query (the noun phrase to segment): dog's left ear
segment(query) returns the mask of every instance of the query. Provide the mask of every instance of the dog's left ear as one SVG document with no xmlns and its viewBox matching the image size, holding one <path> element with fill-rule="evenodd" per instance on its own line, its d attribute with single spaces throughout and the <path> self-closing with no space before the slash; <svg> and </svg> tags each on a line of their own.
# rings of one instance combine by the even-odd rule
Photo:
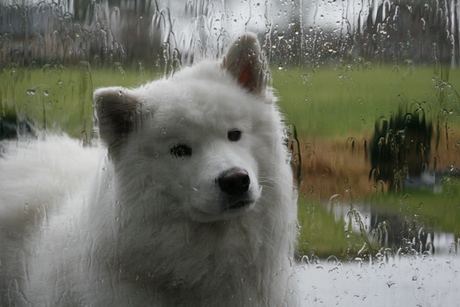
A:
<svg viewBox="0 0 460 307">
<path fill-rule="evenodd" d="M 97 119 L 99 126 L 99 133 L 103 142 L 110 148 L 116 145 L 123 137 L 134 129 L 136 120 L 136 114 L 138 110 L 138 99 L 132 90 L 120 87 L 109 87 L 99 89 L 94 92 L 94 100 Z"/>
<path fill-rule="evenodd" d="M 231 45 L 227 53 L 222 62 L 222 67 L 226 69 L 235 77 L 239 84 L 245 88 L 250 92 L 257 94 L 263 94 L 266 87 L 266 71 L 264 68 L 264 62 L 259 42 L 255 34 L 251 33 L 245 33 L 237 38 Z"/>
</svg>

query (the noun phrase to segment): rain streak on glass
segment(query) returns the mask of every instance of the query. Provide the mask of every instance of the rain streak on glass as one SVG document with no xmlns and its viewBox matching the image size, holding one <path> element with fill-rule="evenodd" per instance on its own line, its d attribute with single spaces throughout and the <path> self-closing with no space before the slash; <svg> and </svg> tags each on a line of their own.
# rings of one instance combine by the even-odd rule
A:
<svg viewBox="0 0 460 307">
<path fill-rule="evenodd" d="M 298 245 L 295 252 L 299 263 L 310 275 L 319 274 L 304 284 L 306 303 L 321 301 L 331 305 L 340 302 L 354 303 L 353 298 L 343 301 L 343 292 L 355 293 L 341 276 L 358 274 L 372 286 L 380 277 L 389 288 L 402 291 L 405 273 L 421 292 L 432 286 L 425 274 L 429 271 L 442 286 L 449 282 L 436 275 L 442 272 L 447 280 L 456 278 L 450 270 L 436 271 L 422 257 L 454 257 L 455 261 L 447 262 L 459 270 L 458 247 L 460 243 L 460 45 L 460 0 L 416 0 L 346 0 L 342 1 L 310 0 L 265 1 L 245 0 L 206 1 L 202 0 L 177 1 L 147 0 L 18 1 L 7 0 L 0 3 L 0 141 L 19 138 L 36 139 L 45 132 L 64 133 L 80 140 L 84 146 L 97 146 L 99 135 L 93 124 L 98 121 L 93 112 L 93 93 L 96 88 L 114 86 L 136 87 L 150 80 L 173 76 L 176 71 L 206 58 L 221 59 L 233 38 L 245 31 L 255 32 L 267 57 L 267 77 L 277 96 L 288 127 L 285 142 L 298 186 Z M 313 281 L 332 280 L 342 292 L 328 297 L 327 281 L 319 285 Z M 420 261 L 405 265 L 400 273 L 392 271 L 391 265 L 404 258 Z M 347 265 L 363 266 L 369 264 L 371 273 L 346 271 Z M 357 294 L 363 303 L 374 294 L 366 288 Z M 49 204 L 40 204 L 38 218 L 46 218 Z M 402 298 L 403 302 L 427 304 L 415 298 Z M 31 257 L 16 246 L 18 257 Z M 447 300 L 454 297 L 433 286 Z M 176 151 L 175 156 L 190 156 Z M 0 289 L 5 288 L 5 281 L 0 281 Z M 318 292 L 307 297 L 314 287 Z M 4 153 L 0 142 L 0 159 Z M 375 268 L 388 268 L 382 273 Z M 441 296 L 437 303 L 446 303 Z"/>
</svg>

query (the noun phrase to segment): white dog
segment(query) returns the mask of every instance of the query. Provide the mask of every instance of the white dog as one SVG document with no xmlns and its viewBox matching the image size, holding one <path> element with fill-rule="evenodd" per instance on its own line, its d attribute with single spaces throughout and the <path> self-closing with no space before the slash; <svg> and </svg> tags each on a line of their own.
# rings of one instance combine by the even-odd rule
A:
<svg viewBox="0 0 460 307">
<path fill-rule="evenodd" d="M 47 136 L 45 141 L 35 141 L 31 143 L 3 142 L 0 166 L 0 284 L 3 305 L 66 306 L 182 306 L 279 306 L 296 304 L 295 281 L 290 279 L 296 232 L 296 195 L 286 149 L 283 143 L 283 125 L 272 95 L 266 85 L 266 73 L 260 47 L 254 34 L 243 34 L 231 46 L 221 63 L 206 61 L 181 71 L 171 78 L 150 83 L 133 90 L 119 87 L 102 88 L 95 92 L 96 123 L 105 148 L 84 148 L 68 137 Z"/>
</svg>

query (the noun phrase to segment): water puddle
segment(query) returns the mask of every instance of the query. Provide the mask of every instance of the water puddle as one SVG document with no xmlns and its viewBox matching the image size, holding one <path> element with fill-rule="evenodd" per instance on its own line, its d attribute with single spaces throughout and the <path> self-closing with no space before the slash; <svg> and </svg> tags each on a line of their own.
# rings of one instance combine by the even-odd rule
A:
<svg viewBox="0 0 460 307">
<path fill-rule="evenodd" d="M 364 230 L 371 243 L 385 247 L 393 248 L 396 252 L 407 251 L 411 251 L 411 253 L 429 254 L 439 256 L 444 256 L 453 254 L 457 254 L 457 250 L 460 245 L 460 239 L 456 239 L 455 234 L 431 229 L 429 231 L 414 221 L 410 222 L 400 215 L 395 214 L 389 215 L 379 215 L 378 209 L 370 205 L 355 205 L 350 209 L 350 205 L 338 204 L 333 205 L 329 204 L 328 208 L 333 214 L 336 221 L 344 221 L 344 230 L 351 229 L 354 233 L 359 234 Z M 382 225 L 386 226 L 384 229 Z"/>
</svg>

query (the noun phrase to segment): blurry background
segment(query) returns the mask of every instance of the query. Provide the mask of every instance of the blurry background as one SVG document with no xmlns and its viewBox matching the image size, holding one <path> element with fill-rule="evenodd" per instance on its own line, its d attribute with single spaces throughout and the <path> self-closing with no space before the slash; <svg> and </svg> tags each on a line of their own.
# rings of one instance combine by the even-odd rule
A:
<svg viewBox="0 0 460 307">
<path fill-rule="evenodd" d="M 460 243 L 460 185 L 459 181 L 460 145 L 460 70 L 460 1 L 410 0 L 328 0 L 256 1 L 252 0 L 192 1 L 131 0 L 31 1 L 3 0 L 0 6 L 0 139 L 15 137 L 35 127 L 43 131 L 64 132 L 80 139 L 87 146 L 93 138 L 92 92 L 95 88 L 111 85 L 137 86 L 152 79 L 171 76 L 176 70 L 205 58 L 221 58 L 231 40 L 244 31 L 253 31 L 259 36 L 272 71 L 272 84 L 280 98 L 280 105 L 291 128 L 290 146 L 293 151 L 293 165 L 299 186 L 299 256 L 311 259 L 333 257 L 348 260 L 388 257 L 403 254 L 456 254 Z"/>
</svg>

